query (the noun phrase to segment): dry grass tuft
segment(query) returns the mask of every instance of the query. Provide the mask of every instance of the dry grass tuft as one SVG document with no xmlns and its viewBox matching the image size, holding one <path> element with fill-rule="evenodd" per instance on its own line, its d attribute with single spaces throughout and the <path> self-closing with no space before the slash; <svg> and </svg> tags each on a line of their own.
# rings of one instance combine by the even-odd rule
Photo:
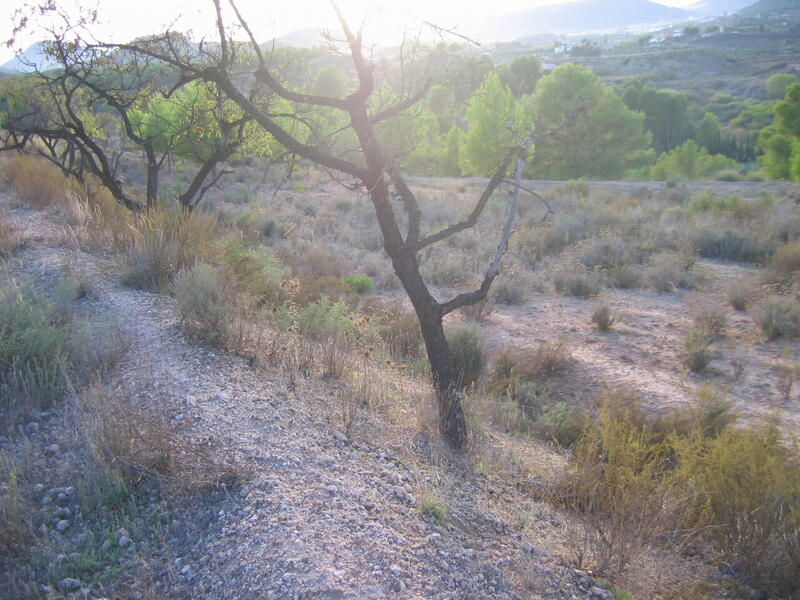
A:
<svg viewBox="0 0 800 600">
<path fill-rule="evenodd" d="M 73 182 L 68 181 L 57 167 L 43 159 L 27 155 L 17 154 L 9 159 L 5 164 L 5 172 L 18 197 L 24 204 L 40 208 L 46 207 L 61 201 L 69 190 L 75 186 Z"/>
<path fill-rule="evenodd" d="M 145 480 L 155 479 L 173 491 L 186 493 L 222 487 L 230 488 L 236 485 L 246 474 L 242 468 L 230 459 L 219 456 L 209 448 L 194 442 L 185 434 L 177 432 L 164 413 L 163 407 L 145 408 L 136 393 L 122 382 L 113 388 L 96 382 L 88 388 L 80 398 L 79 415 L 82 429 L 97 461 L 108 471 L 119 474 L 126 483 L 135 485 Z"/>
</svg>

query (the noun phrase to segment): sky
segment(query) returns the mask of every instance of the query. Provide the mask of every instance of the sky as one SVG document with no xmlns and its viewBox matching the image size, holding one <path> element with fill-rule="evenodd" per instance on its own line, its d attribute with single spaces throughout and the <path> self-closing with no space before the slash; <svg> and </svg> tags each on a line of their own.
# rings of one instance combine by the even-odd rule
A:
<svg viewBox="0 0 800 600">
<path fill-rule="evenodd" d="M 135 37 L 164 30 L 171 23 L 178 30 L 192 30 L 195 38 L 213 35 L 213 10 L 211 0 L 57 0 L 67 13 L 74 14 L 81 8 L 88 9 L 97 8 L 100 24 L 95 27 L 99 37 L 117 42 L 127 41 Z M 368 31 L 375 41 L 396 34 L 398 23 L 424 19 L 448 28 L 483 17 L 511 13 L 535 6 L 572 1 L 565 0 L 427 0 L 339 0 L 339 4 L 351 23 L 359 24 L 366 16 Z M 265 41 L 292 31 L 305 28 L 335 28 L 334 14 L 327 0 L 238 0 L 237 4 L 260 41 Z M 11 17 L 19 8 L 32 16 L 31 21 L 41 24 L 47 23 L 47 19 L 37 18 L 30 9 L 30 0 L 12 0 L 0 8 L 0 43 L 11 37 Z M 47 36 L 35 25 L 18 37 L 12 49 L 0 45 L 0 65 L 12 58 L 15 51 Z M 664 5 L 686 7 L 698 0 L 660 0 Z"/>
</svg>

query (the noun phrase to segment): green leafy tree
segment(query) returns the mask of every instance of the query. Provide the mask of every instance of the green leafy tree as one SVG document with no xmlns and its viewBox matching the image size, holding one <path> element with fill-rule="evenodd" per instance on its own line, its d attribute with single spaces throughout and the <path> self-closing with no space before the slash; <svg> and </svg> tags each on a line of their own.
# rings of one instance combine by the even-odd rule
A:
<svg viewBox="0 0 800 600">
<path fill-rule="evenodd" d="M 777 179 L 791 179 L 795 181 L 800 181 L 797 164 L 800 159 L 800 117 L 800 83 L 793 83 L 786 90 L 785 99 L 774 104 L 774 125 L 762 131 L 759 135 L 758 142 L 764 153 L 761 159 L 761 166 L 770 177 Z"/>
<path fill-rule="evenodd" d="M 673 91 L 659 90 L 645 86 L 638 81 L 627 85 L 623 90 L 622 99 L 631 110 L 644 113 L 645 117 L 644 124 L 645 128 L 651 132 L 653 148 L 659 152 L 667 151 L 683 143 L 691 135 L 691 124 L 688 112 L 686 99 L 683 95 Z"/>
<path fill-rule="evenodd" d="M 466 116 L 469 126 L 461 141 L 459 152 L 459 167 L 463 174 L 485 176 L 494 172 L 513 143 L 514 135 L 514 127 L 522 124 L 522 114 L 512 93 L 502 82 L 498 74 L 493 72 L 477 90 L 467 105 Z"/>
<path fill-rule="evenodd" d="M 711 155 L 706 149 L 701 147 L 693 140 L 688 140 L 682 145 L 669 152 L 660 155 L 655 165 L 650 170 L 649 175 L 653 180 L 681 179 L 693 181 L 711 178 L 722 170 L 733 169 L 737 167 L 736 161 L 722 155 L 717 154 Z"/>
<path fill-rule="evenodd" d="M 516 97 L 520 97 L 532 93 L 536 84 L 542 75 L 541 63 L 535 55 L 525 55 L 514 58 L 510 64 L 501 66 L 498 70 L 502 81 L 512 92 Z"/>
<path fill-rule="evenodd" d="M 798 80 L 797 76 L 787 73 L 776 73 L 769 77 L 766 84 L 766 88 L 769 98 L 776 99 L 780 99 L 784 98 L 788 86 L 799 81 Z"/>
<path fill-rule="evenodd" d="M 706 112 L 702 120 L 696 129 L 695 139 L 700 147 L 704 148 L 711 153 L 716 153 L 719 149 L 721 145 L 722 135 L 722 130 L 718 117 L 712 113 Z"/>
<path fill-rule="evenodd" d="M 569 128 L 538 143 L 532 165 L 532 173 L 536 178 L 555 179 L 566 179 L 582 177 L 611 178 L 621 177 L 625 170 L 637 164 L 650 142 L 650 135 L 644 129 L 644 115 L 630 110 L 613 90 L 604 86 L 601 80 L 587 68 L 571 63 L 560 66 L 540 80 L 533 95 L 525 103 L 533 121 L 538 128 L 547 129 L 553 127 L 582 102 L 586 103 L 586 109 Z"/>
</svg>

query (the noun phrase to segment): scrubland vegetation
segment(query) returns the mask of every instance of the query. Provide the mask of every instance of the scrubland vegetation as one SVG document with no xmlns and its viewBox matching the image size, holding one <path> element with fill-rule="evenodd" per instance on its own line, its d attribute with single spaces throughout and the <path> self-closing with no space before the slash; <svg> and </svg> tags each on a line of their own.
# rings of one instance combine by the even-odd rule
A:
<svg viewBox="0 0 800 600">
<path fill-rule="evenodd" d="M 355 72 L 342 69 L 337 59 L 311 77 L 316 51 L 280 50 L 274 56 L 279 81 L 268 77 L 261 49 L 234 44 L 197 54 L 180 35 L 145 39 L 108 55 L 114 68 L 97 72 L 92 49 L 54 40 L 62 70 L 3 80 L 0 125 L 10 134 L 2 172 L 15 201 L 0 204 L 0 402 L 4 438 L 0 447 L 0 563 L 11 576 L 2 591 L 32 598 L 81 592 L 83 585 L 113 591 L 130 544 L 157 547 L 172 510 L 234 494 L 270 456 L 243 462 L 211 436 L 194 436 L 156 373 L 132 374 L 119 366 L 131 352 L 129 331 L 92 313 L 92 297 L 122 287 L 139 303 L 167 297 L 190 351 L 242 358 L 249 371 L 270 374 L 286 386 L 280 402 L 308 403 L 301 395 L 315 389 L 313 414 L 342 444 L 387 447 L 439 474 L 450 468 L 490 489 L 506 489 L 511 503 L 546 506 L 558 516 L 558 556 L 615 586 L 617 597 L 651 598 L 796 597 L 800 578 L 800 453 L 797 446 L 800 315 L 800 217 L 795 186 L 760 181 L 766 178 L 796 180 L 798 82 L 770 79 L 772 122 L 740 139 L 726 138 L 712 112 L 691 124 L 681 97 L 634 82 L 615 90 L 586 68 L 567 63 L 545 75 L 531 57 L 495 71 L 482 57 L 447 44 L 419 52 L 430 75 L 455 64 L 462 79 L 444 71 L 439 85 L 395 89 L 398 67 L 367 68 L 360 39 L 347 32 Z M 67 488 L 35 484 L 47 471 L 28 451 L 59 455 L 59 445 L 37 448 L 38 422 L 54 415 L 67 424 L 79 481 Z M 411 497 L 395 476 L 391 493 L 439 530 L 470 529 L 429 475 Z M 646 586 L 636 569 L 653 570 L 654 556 L 704 573 L 700 582 L 669 574 Z M 91 273 L 67 262 L 45 276 L 25 265 L 47 264 L 44 247 L 93 261 Z M 245 67 L 258 67 L 261 81 L 249 98 L 234 92 Z M 71 527 L 82 527 L 75 538 L 58 537 Z M 582 178 L 630 180 L 598 184 Z M 287 178 L 270 168 L 289 165 Z"/>
</svg>

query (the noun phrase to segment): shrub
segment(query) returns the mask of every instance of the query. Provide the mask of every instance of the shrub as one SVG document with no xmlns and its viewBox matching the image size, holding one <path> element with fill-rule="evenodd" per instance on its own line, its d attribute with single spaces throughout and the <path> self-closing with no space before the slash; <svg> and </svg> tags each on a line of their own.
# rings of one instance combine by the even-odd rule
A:
<svg viewBox="0 0 800 600">
<path fill-rule="evenodd" d="M 396 360 L 413 360 L 422 356 L 423 342 L 418 320 L 415 314 L 404 311 L 400 306 L 381 317 L 381 322 L 378 326 L 378 334 L 387 346 L 390 354 Z"/>
<path fill-rule="evenodd" d="M 682 355 L 683 364 L 693 372 L 698 373 L 705 371 L 712 358 L 710 343 L 708 336 L 705 332 L 697 330 L 690 330 L 685 337 Z"/>
<path fill-rule="evenodd" d="M 224 343 L 227 337 L 231 318 L 232 302 L 220 270 L 206 263 L 198 263 L 192 268 L 181 271 L 175 278 L 172 285 L 172 292 L 185 330 L 191 335 L 195 335 L 213 344 Z"/>
<path fill-rule="evenodd" d="M 688 271 L 687 258 L 673 253 L 663 253 L 653 256 L 644 271 L 643 276 L 647 285 L 661 292 L 674 291 L 678 288 L 691 288 L 693 281 L 691 275 Z"/>
<path fill-rule="evenodd" d="M 609 269 L 606 273 L 607 284 L 612 287 L 620 289 L 633 289 L 639 286 L 642 278 L 642 274 L 640 270 L 634 267 L 628 266 L 620 266 Z"/>
<path fill-rule="evenodd" d="M 754 319 L 769 340 L 785 337 L 790 338 L 800 335 L 800 303 L 790 297 L 782 296 L 771 296 L 760 303 L 754 312 Z"/>
<path fill-rule="evenodd" d="M 300 333 L 313 339 L 337 339 L 354 338 L 356 333 L 355 319 L 347 305 L 341 300 L 334 301 L 329 298 L 323 298 L 301 308 L 297 315 L 297 322 Z"/>
<path fill-rule="evenodd" d="M 509 305 L 517 305 L 522 304 L 525 300 L 525 290 L 523 284 L 508 277 L 504 277 L 493 286 L 492 300 L 498 304 Z"/>
<path fill-rule="evenodd" d="M 248 302 L 258 305 L 276 306 L 283 298 L 281 283 L 285 274 L 286 270 L 277 257 L 267 248 L 258 244 L 250 245 L 241 236 L 231 235 L 222 239 L 219 245 L 219 261 L 226 278 L 236 292 L 244 296 Z"/>
<path fill-rule="evenodd" d="M 64 392 L 77 350 L 79 333 L 75 324 L 61 320 L 56 313 L 52 302 L 31 289 L 12 282 L 0 282 L 0 404 L 16 399 L 35 402 L 39 406 L 49 406 Z"/>
<path fill-rule="evenodd" d="M 775 241 L 769 236 L 744 231 L 734 228 L 724 228 L 707 226 L 692 231 L 689 236 L 690 241 L 697 249 L 701 256 L 709 258 L 749 262 L 760 262 L 767 258 L 775 249 Z"/>
<path fill-rule="evenodd" d="M 726 213 L 734 213 L 741 207 L 741 201 L 739 197 L 734 195 L 717 195 L 713 191 L 706 189 L 692 196 L 689 202 L 687 211 L 689 215 L 703 212 Z"/>
<path fill-rule="evenodd" d="M 320 245 L 314 245 L 302 252 L 292 252 L 290 255 L 282 254 L 285 261 L 292 266 L 293 273 L 298 277 L 310 278 L 328 276 L 341 278 L 344 270 L 341 258 L 330 248 Z"/>
<path fill-rule="evenodd" d="M 206 445 L 193 443 L 186 433 L 174 432 L 162 407 L 157 406 L 147 411 L 138 400 L 136 392 L 122 383 L 112 387 L 96 383 L 88 388 L 80 400 L 81 428 L 97 461 L 109 477 L 118 479 L 130 486 L 152 479 L 174 491 L 192 492 L 219 487 L 230 488 L 240 480 L 244 473 L 235 463 L 211 450 Z"/>
<path fill-rule="evenodd" d="M 800 240 L 778 248 L 773 257 L 770 265 L 773 271 L 781 278 L 786 279 L 800 275 Z"/>
<path fill-rule="evenodd" d="M 596 237 L 592 238 L 582 245 L 580 254 L 582 263 L 587 267 L 591 268 L 600 267 L 604 269 L 609 269 L 622 266 L 633 261 L 630 250 L 624 240 L 618 237 Z"/>
<path fill-rule="evenodd" d="M 343 279 L 343 284 L 350 290 L 356 293 L 361 294 L 365 293 L 371 290 L 373 286 L 373 280 L 369 276 L 363 275 L 349 275 Z"/>
<path fill-rule="evenodd" d="M 738 311 L 745 311 L 748 303 L 753 299 L 755 292 L 750 286 L 739 283 L 730 286 L 727 290 L 727 300 L 731 307 Z"/>
<path fill-rule="evenodd" d="M 710 305 L 707 305 L 697 308 L 693 317 L 694 324 L 698 331 L 710 339 L 720 338 L 723 334 L 727 325 L 727 316 L 725 311 L 722 307 Z"/>
<path fill-rule="evenodd" d="M 543 438 L 556 443 L 563 448 L 569 448 L 579 439 L 585 425 L 585 419 L 580 412 L 563 402 L 557 402 L 543 408 L 535 421 L 535 431 Z"/>
<path fill-rule="evenodd" d="M 13 188 L 22 202 L 28 205 L 41 208 L 48 206 L 63 199 L 71 187 L 75 187 L 76 182 L 68 181 L 56 166 L 43 159 L 28 155 L 15 155 L 6 162 L 5 171 Z"/>
<path fill-rule="evenodd" d="M 696 407 L 680 410 L 657 421 L 646 418 L 636 398 L 605 396 L 598 414 L 574 447 L 572 467 L 561 485 L 561 499 L 577 512 L 583 527 L 582 549 L 591 553 L 596 571 L 619 575 L 641 544 L 652 543 L 677 548 L 697 538 L 736 568 L 750 584 L 766 587 L 766 591 L 779 595 L 793 594 L 800 572 L 800 456 L 795 448 L 782 446 L 778 427 L 773 424 L 731 428 L 732 417 L 721 397 L 708 391 L 699 393 Z"/>
<path fill-rule="evenodd" d="M 431 518 L 440 526 L 446 525 L 448 520 L 448 510 L 445 504 L 433 496 L 426 496 L 421 499 L 419 507 L 421 512 Z"/>
<path fill-rule="evenodd" d="M 560 293 L 577 297 L 584 298 L 598 295 L 602 289 L 596 275 L 580 271 L 568 271 L 556 274 L 553 278 L 555 288 Z"/>
<path fill-rule="evenodd" d="M 608 331 L 616 320 L 616 316 L 607 305 L 604 304 L 597 307 L 592 314 L 592 322 L 602 331 Z"/>
<path fill-rule="evenodd" d="M 160 207 L 148 214 L 139 216 L 133 226 L 134 240 L 125 257 L 125 271 L 122 276 L 122 282 L 131 287 L 162 293 L 168 290 L 173 276 L 184 268 L 189 267 L 197 260 L 205 257 L 213 248 L 213 241 L 216 237 L 216 223 L 213 218 L 194 211 L 189 217 L 182 210 Z"/>
<path fill-rule="evenodd" d="M 461 388 L 468 388 L 477 382 L 485 367 L 485 358 L 483 350 L 483 336 L 479 327 L 472 323 L 465 322 L 447 328 L 447 338 L 453 362 L 453 369 Z"/>
</svg>

